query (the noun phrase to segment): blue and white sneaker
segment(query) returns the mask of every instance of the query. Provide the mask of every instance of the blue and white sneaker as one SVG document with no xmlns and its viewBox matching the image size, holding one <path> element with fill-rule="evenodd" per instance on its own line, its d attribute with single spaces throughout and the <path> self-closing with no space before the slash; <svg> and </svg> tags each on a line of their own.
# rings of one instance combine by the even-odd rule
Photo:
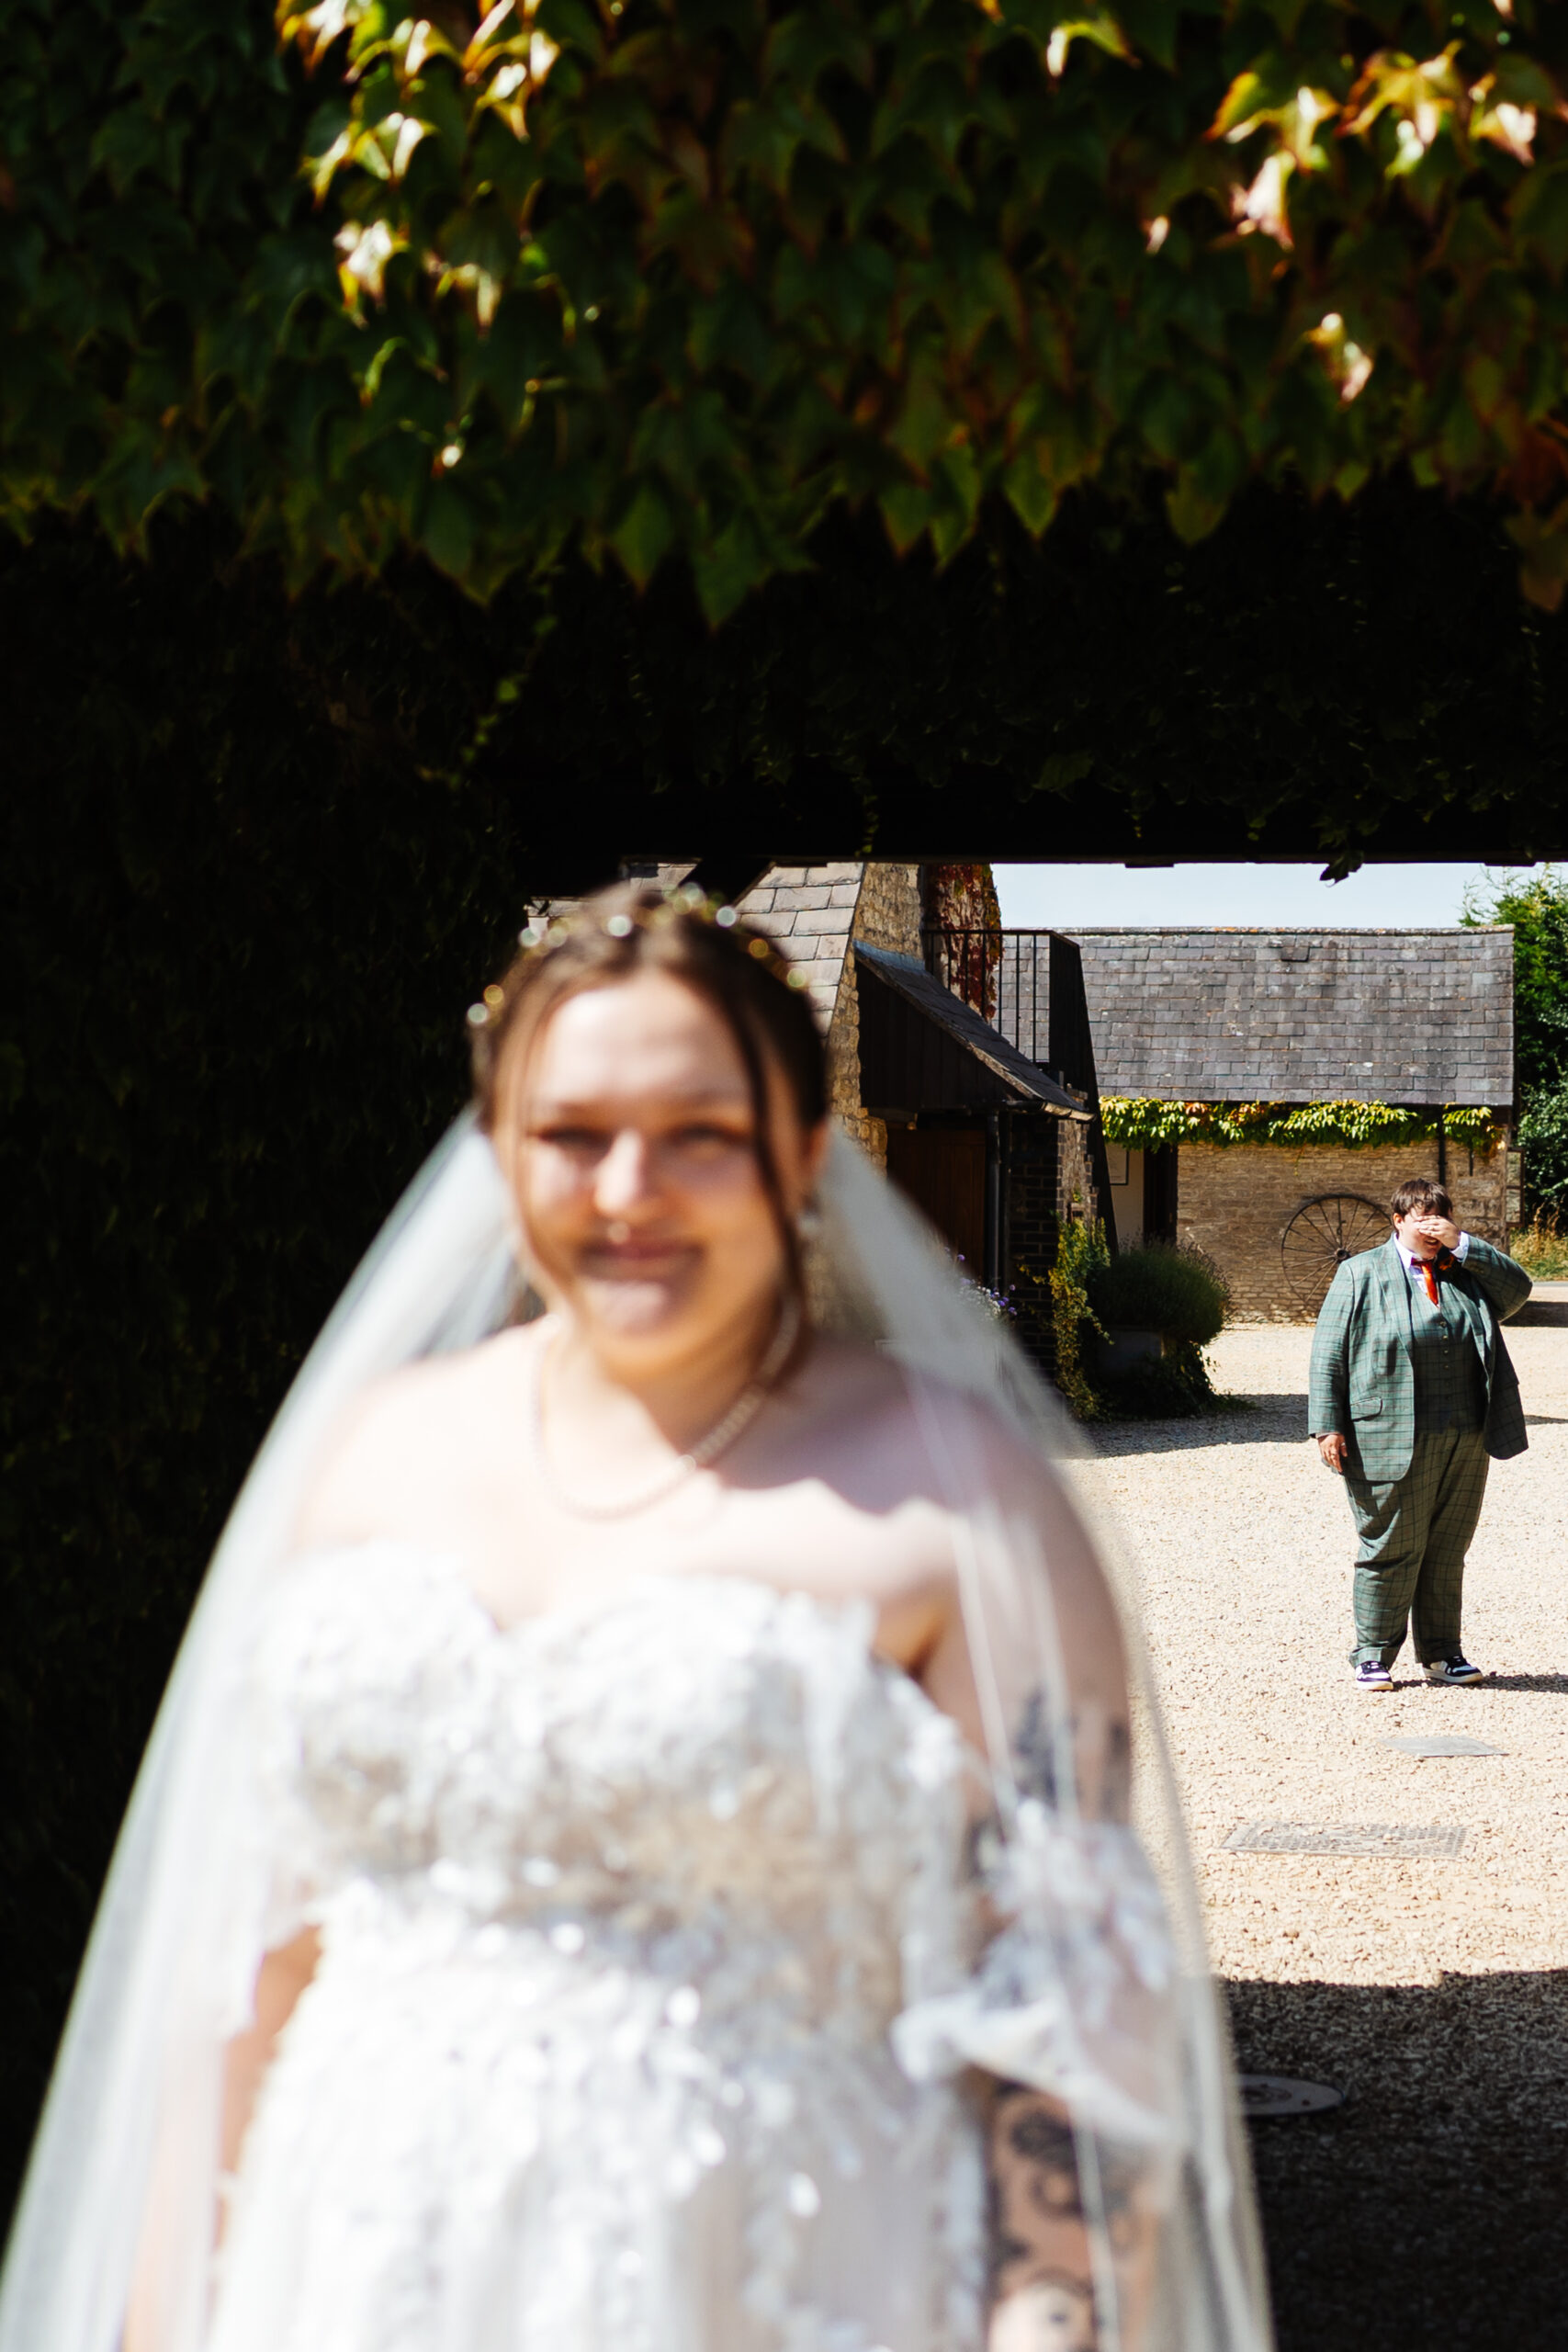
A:
<svg viewBox="0 0 1568 2352">
<path fill-rule="evenodd" d="M 1454 1685 L 1470 1683 L 1483 1679 L 1483 1671 L 1467 1661 L 1462 1655 L 1455 1654 L 1447 1658 L 1426 1662 L 1422 1669 L 1427 1683 Z"/>
<path fill-rule="evenodd" d="M 1359 1662 L 1354 1668 L 1354 1678 L 1357 1688 L 1364 1691 L 1383 1692 L 1391 1691 L 1393 1686 L 1389 1668 L 1378 1659 Z"/>
</svg>

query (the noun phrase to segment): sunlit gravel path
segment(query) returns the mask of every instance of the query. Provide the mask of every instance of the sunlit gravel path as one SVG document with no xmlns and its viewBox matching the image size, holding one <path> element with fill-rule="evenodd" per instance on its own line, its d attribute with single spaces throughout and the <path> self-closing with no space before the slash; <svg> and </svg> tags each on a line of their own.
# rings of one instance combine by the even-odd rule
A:
<svg viewBox="0 0 1568 2352">
<path fill-rule="evenodd" d="M 1251 1399 L 1251 1409 L 1203 1421 L 1111 1427 L 1081 1475 L 1092 1498 L 1119 1521 L 1132 1558 L 1198 1864 L 1213 1960 L 1228 1984 L 1243 2064 L 1337 2083 L 1348 2104 L 1322 2121 L 1277 2121 L 1254 2128 L 1282 2346 L 1293 2351 L 1533 2352 L 1568 2338 L 1568 1304 L 1508 1334 L 1529 1418 L 1529 1453 L 1495 1466 L 1467 1577 L 1465 1648 L 1491 1679 L 1472 1690 L 1428 1689 L 1406 1650 L 1386 1699 L 1358 1693 L 1348 1679 L 1350 1524 L 1343 1491 L 1304 1440 L 1309 1331 L 1241 1327 L 1213 1351 L 1219 1385 Z M 1406 1860 L 1225 1852 L 1223 1840 L 1242 1822 L 1445 1826 L 1464 1831 L 1458 1858 Z M 1504 1751 L 1495 1757 L 1418 1760 L 1383 1745 L 1391 1736 L 1466 1731 Z"/>
</svg>

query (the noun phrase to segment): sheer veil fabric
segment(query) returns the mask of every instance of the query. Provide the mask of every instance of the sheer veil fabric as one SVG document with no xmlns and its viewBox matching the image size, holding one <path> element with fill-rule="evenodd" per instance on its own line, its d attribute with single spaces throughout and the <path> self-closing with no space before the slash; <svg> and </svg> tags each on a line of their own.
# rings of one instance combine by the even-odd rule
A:
<svg viewBox="0 0 1568 2352">
<path fill-rule="evenodd" d="M 1207 1968 L 1183 1829 L 1129 1596 L 1119 1595 L 1134 1685 L 1136 1833 L 1077 1819 L 1065 1750 L 1045 1802 L 1020 1768 L 995 1661 L 1025 1649 L 1057 1738 L 1067 1736 L 1050 1593 L 1035 1530 L 988 1493 L 985 1435 L 998 1416 L 1071 1485 L 1071 1432 L 1050 1391 L 955 1277 L 941 1250 L 852 1144 L 838 1138 L 830 1155 L 807 1269 L 815 1315 L 872 1339 L 903 1365 L 940 1498 L 952 1514 L 997 1811 L 983 1862 L 995 1932 L 967 1978 L 905 2008 L 891 2034 L 899 2065 L 917 2083 L 976 2066 L 1066 2100 L 1096 2262 L 1100 2352 L 1269 2352 L 1267 2301 L 1225 2036 Z M 327 1434 L 366 1385 L 414 1358 L 470 1345 L 523 1311 L 509 1204 L 489 1143 L 465 1116 L 429 1160 L 356 1273 L 302 1369 L 249 1476 L 211 1565 L 150 1742 L 85 1961 L 0 2285 L 0 2352 L 117 2352 L 133 2265 L 151 2271 L 160 2352 L 201 2352 L 209 2324 L 222 2045 L 246 2024 L 272 1897 L 256 1828 L 255 1764 L 235 1701 L 259 1604 L 286 1557 L 305 1486 Z M 1156 2259 L 1132 2288 L 1107 2180 L 1134 2167 L 1161 2213 Z M 1096 1532 L 1116 1582 L 1113 1542 Z"/>
</svg>

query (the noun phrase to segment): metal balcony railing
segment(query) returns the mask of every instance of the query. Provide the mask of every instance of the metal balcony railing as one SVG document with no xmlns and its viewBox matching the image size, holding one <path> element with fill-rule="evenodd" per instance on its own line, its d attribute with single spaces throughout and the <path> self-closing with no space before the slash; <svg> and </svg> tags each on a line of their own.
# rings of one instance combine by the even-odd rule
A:
<svg viewBox="0 0 1568 2352">
<path fill-rule="evenodd" d="M 1074 1087 L 1084 1083 L 1069 1066 L 1077 1062 L 1067 1034 L 1077 1026 L 1064 1000 L 1063 949 L 1071 957 L 1077 980 L 1077 956 L 1070 944 L 1043 930 L 929 929 L 923 935 L 926 968 L 1001 1033 L 1020 1052 Z M 1056 987 L 1055 1019 L 1053 1023 L 1053 977 Z"/>
</svg>

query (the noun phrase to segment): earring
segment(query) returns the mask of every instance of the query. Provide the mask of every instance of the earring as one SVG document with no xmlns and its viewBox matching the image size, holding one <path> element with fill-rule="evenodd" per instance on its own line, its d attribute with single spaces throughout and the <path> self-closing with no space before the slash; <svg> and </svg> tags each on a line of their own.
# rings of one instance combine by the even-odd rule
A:
<svg viewBox="0 0 1568 2352">
<path fill-rule="evenodd" d="M 808 1200 L 796 1214 L 795 1223 L 797 1234 L 802 1241 L 808 1241 L 818 1237 L 822 1227 L 822 1217 L 820 1210 L 815 1202 Z"/>
</svg>

